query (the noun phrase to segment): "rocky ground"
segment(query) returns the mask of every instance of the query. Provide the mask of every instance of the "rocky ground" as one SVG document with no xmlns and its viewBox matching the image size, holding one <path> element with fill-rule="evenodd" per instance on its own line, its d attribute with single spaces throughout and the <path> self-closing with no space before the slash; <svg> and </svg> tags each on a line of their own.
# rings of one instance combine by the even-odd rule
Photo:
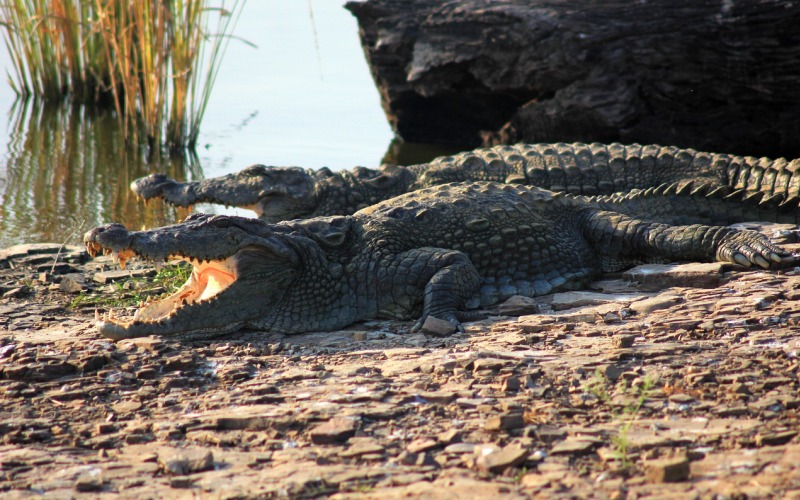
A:
<svg viewBox="0 0 800 500">
<path fill-rule="evenodd" d="M 130 271 L 113 271 L 109 258 L 90 260 L 81 248 L 29 244 L 0 252 L 0 494 L 4 497 L 191 497 L 478 498 L 503 497 L 596 498 L 800 498 L 800 386 L 800 269 L 793 266 L 773 271 L 749 270 L 716 264 L 649 266 L 596 282 L 592 290 L 510 301 L 498 307 L 487 320 L 468 324 L 466 333 L 443 338 L 410 333 L 411 323 L 373 321 L 340 332 L 287 336 L 253 331 L 214 341 L 179 343 L 152 337 L 114 343 L 99 337 L 91 326 L 98 297 L 137 291 Z"/>
</svg>

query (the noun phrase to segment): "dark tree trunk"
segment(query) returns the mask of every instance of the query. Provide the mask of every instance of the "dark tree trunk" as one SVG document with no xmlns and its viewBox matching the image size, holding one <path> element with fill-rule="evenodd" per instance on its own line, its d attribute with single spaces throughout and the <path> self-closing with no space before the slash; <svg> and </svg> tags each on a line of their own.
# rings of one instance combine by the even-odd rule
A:
<svg viewBox="0 0 800 500">
<path fill-rule="evenodd" d="M 407 141 L 478 143 L 602 141 L 657 143 L 744 154 L 800 157 L 800 2 L 765 0 L 563 0 L 541 1 L 505 0 L 369 0 L 362 3 L 351 2 L 346 5 L 359 21 L 361 41 L 390 122 L 398 136 Z"/>
</svg>

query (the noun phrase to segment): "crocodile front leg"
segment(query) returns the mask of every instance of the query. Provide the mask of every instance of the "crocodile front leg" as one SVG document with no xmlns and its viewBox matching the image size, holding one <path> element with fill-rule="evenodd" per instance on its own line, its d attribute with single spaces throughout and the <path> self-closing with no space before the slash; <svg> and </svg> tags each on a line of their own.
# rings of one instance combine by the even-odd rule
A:
<svg viewBox="0 0 800 500">
<path fill-rule="evenodd" d="M 379 301 L 379 311 L 381 315 L 393 317 L 408 317 L 419 314 L 420 306 L 422 310 L 421 317 L 414 327 L 414 331 L 419 330 L 429 316 L 450 322 L 458 331 L 463 331 L 457 313 L 465 309 L 467 302 L 477 294 L 481 283 L 481 276 L 466 254 L 458 251 L 428 247 L 424 247 L 403 252 L 381 269 Z"/>
<path fill-rule="evenodd" d="M 716 261 L 733 263 L 749 267 L 754 264 L 764 268 L 780 262 L 791 254 L 770 242 L 764 235 L 753 231 L 732 229 L 728 227 L 699 225 L 675 226 L 639 220 L 619 213 L 588 209 L 581 214 L 580 223 L 585 237 L 600 256 L 604 272 L 614 272 L 639 263 L 660 260 Z"/>
</svg>

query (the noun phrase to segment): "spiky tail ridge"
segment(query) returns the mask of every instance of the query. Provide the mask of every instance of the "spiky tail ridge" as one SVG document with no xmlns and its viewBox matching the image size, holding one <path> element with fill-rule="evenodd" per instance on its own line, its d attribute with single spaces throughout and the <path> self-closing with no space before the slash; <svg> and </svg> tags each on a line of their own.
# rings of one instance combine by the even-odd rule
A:
<svg viewBox="0 0 800 500">
<path fill-rule="evenodd" d="M 778 195 L 770 196 L 761 191 L 749 192 L 744 189 L 733 190 L 726 186 L 715 186 L 709 183 L 691 182 L 676 182 L 642 190 L 634 190 L 630 192 L 587 198 L 588 202 L 595 203 L 604 210 L 613 210 L 642 219 L 652 220 L 675 225 L 697 224 L 716 225 L 725 225 L 749 221 L 759 221 L 794 224 L 800 224 L 800 197 L 796 196 L 788 198 Z"/>
</svg>

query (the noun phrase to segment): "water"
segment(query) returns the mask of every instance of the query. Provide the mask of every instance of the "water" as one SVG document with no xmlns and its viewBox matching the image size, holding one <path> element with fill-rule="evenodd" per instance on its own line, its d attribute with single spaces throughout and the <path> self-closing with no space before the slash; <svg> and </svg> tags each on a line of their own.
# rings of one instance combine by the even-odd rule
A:
<svg viewBox="0 0 800 500">
<path fill-rule="evenodd" d="M 7 120 L 0 120 L 0 249 L 17 243 L 62 242 L 78 243 L 86 229 L 109 222 L 119 222 L 136 229 L 172 222 L 187 212 L 167 208 L 161 203 L 140 204 L 131 196 L 128 186 L 133 179 L 158 171 L 180 179 L 216 176 L 232 172 L 254 163 L 342 169 L 360 165 L 378 167 L 393 139 L 360 46 L 356 21 L 338 2 L 329 0 L 303 1 L 252 0 L 248 2 L 234 34 L 258 46 L 257 50 L 235 40 L 229 45 L 202 126 L 196 154 L 176 159 L 125 146 L 110 114 L 93 114 L 80 107 L 52 106 L 44 108 L 17 102 L 8 84 L 0 82 L 0 111 L 7 112 Z M 439 149 L 417 149 L 419 155 L 405 159 L 404 163 L 423 161 L 443 152 Z M 200 205 L 196 210 L 253 215 L 247 211 Z M 8 74 L 11 63 L 3 45 L 0 54 L 0 69 Z"/>
</svg>

